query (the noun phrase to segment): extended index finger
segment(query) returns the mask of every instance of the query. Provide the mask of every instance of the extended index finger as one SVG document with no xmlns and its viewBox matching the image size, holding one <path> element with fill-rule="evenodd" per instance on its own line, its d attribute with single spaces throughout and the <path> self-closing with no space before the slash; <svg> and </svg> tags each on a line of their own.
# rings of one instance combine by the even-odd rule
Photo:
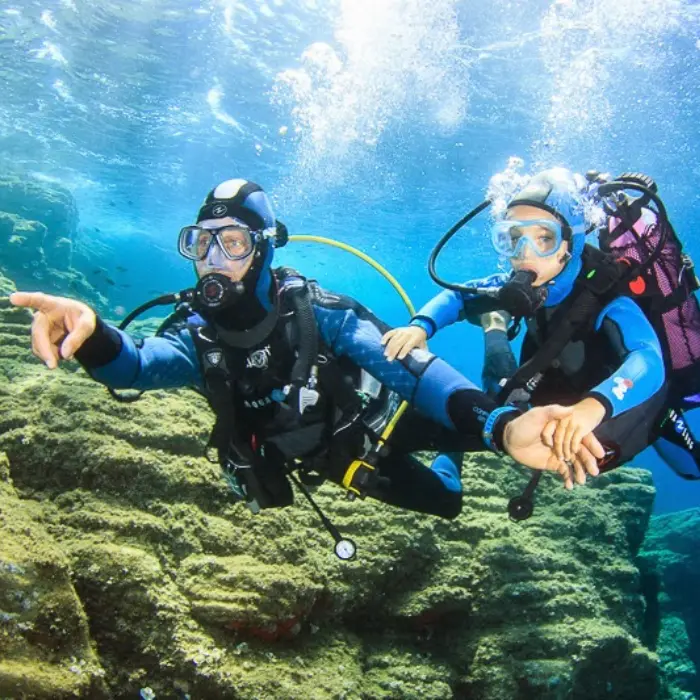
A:
<svg viewBox="0 0 700 700">
<path fill-rule="evenodd" d="M 9 296 L 10 303 L 16 306 L 29 308 L 40 311 L 47 311 L 52 307 L 54 303 L 51 296 L 40 292 L 14 292 Z"/>
</svg>

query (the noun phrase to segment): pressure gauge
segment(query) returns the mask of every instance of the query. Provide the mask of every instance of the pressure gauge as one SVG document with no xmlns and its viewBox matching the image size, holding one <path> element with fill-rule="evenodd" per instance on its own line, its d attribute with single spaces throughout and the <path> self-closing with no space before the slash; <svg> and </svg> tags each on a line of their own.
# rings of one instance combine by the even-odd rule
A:
<svg viewBox="0 0 700 700">
<path fill-rule="evenodd" d="M 357 548 L 354 542 L 350 539 L 340 539 L 336 542 L 334 550 L 336 555 L 342 560 L 348 561 L 353 559 L 356 555 Z"/>
</svg>

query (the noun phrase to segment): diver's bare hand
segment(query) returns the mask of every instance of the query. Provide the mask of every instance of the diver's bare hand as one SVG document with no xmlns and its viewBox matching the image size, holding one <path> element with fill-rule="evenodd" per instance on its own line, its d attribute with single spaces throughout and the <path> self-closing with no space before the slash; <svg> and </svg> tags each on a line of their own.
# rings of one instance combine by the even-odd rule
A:
<svg viewBox="0 0 700 700">
<path fill-rule="evenodd" d="M 507 453 L 514 459 L 520 463 L 531 468 L 552 471 L 559 471 L 561 465 L 552 448 L 544 443 L 542 436 L 543 429 L 550 421 L 560 419 L 571 412 L 570 408 L 560 406 L 534 407 L 508 423 L 505 427 L 503 438 L 503 446 Z"/>
<path fill-rule="evenodd" d="M 14 305 L 35 310 L 32 326 L 32 352 L 51 369 L 56 368 L 60 359 L 72 359 L 73 355 L 94 332 L 96 325 L 96 314 L 89 306 L 76 300 L 39 293 L 17 292 L 10 295 L 10 302 Z"/>
<path fill-rule="evenodd" d="M 551 446 L 546 444 L 542 434 L 546 425 L 553 421 L 561 420 L 573 412 L 573 407 L 553 405 L 531 409 L 506 425 L 503 440 L 506 451 L 517 461 L 530 468 L 557 472 L 562 476 L 566 489 L 572 489 L 574 481 L 580 484 L 585 483 L 586 474 L 598 475 L 597 459 L 603 458 L 604 449 L 593 435 L 586 436 L 582 441 L 577 452 L 571 460 L 565 461 L 558 458 Z"/>
<path fill-rule="evenodd" d="M 560 460 L 557 471 L 564 481 L 565 488 L 571 490 L 575 483 L 579 485 L 585 485 L 587 476 L 597 476 L 599 472 L 597 460 L 602 457 L 596 455 L 604 454 L 604 450 L 595 437 L 591 433 L 592 441 L 590 450 L 586 445 L 586 439 L 582 443 L 577 454 L 570 460 Z"/>
<path fill-rule="evenodd" d="M 592 397 L 588 397 L 574 404 L 572 413 L 557 421 L 550 422 L 543 431 L 544 443 L 553 448 L 558 458 L 564 460 L 570 460 L 578 451 L 584 436 L 589 435 L 601 422 L 605 416 L 605 408 L 599 401 Z"/>
<path fill-rule="evenodd" d="M 425 330 L 418 326 L 409 326 L 389 330 L 382 338 L 382 344 L 385 345 L 385 355 L 390 362 L 396 359 L 404 359 L 414 348 L 427 349 L 427 334 Z"/>
</svg>

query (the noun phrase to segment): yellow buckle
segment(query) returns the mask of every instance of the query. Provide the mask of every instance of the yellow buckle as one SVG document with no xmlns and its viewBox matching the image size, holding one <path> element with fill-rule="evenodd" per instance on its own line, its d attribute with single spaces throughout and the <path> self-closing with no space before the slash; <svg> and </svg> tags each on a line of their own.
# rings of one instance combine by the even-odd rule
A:
<svg viewBox="0 0 700 700">
<path fill-rule="evenodd" d="M 359 490 L 352 485 L 355 476 L 358 470 L 363 467 L 371 471 L 375 471 L 375 467 L 362 460 L 354 460 L 348 468 L 345 473 L 341 484 L 348 490 L 362 497 L 363 495 Z"/>
</svg>

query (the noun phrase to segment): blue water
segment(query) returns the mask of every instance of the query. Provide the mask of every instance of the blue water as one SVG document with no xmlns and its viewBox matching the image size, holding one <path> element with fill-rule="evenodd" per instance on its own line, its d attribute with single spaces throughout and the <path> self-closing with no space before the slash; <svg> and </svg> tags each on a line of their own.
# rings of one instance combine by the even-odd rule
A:
<svg viewBox="0 0 700 700">
<path fill-rule="evenodd" d="M 523 158 L 526 172 L 551 165 L 610 171 L 641 170 L 655 176 L 676 227 L 691 254 L 700 260 L 700 243 L 694 233 L 700 166 L 697 127 L 700 117 L 700 5 L 686 0 L 509 1 L 401 0 L 274 0 L 264 1 L 112 0 L 1 0 L 0 5 L 0 156 L 4 173 L 68 186 L 78 202 L 81 226 L 78 241 L 118 284 L 103 288 L 116 318 L 159 292 L 189 286 L 193 270 L 174 250 L 177 230 L 191 221 L 206 192 L 221 180 L 239 176 L 257 181 L 273 196 L 278 216 L 294 232 L 329 236 L 362 248 L 391 270 L 418 306 L 438 291 L 425 272 L 429 251 L 444 230 L 482 199 L 490 176 L 504 169 L 510 156 Z M 335 290 L 354 295 L 393 325 L 408 318 L 400 300 L 377 274 L 345 253 L 307 244 L 291 244 L 276 258 Z M 483 221 L 463 231 L 441 260 L 441 272 L 450 279 L 466 279 L 493 271 L 498 262 L 485 237 Z M 430 346 L 477 382 L 482 362 L 481 333 L 464 325 L 444 331 Z M 700 504 L 700 486 L 681 481 L 664 468 L 655 467 L 659 512 Z"/>
</svg>

